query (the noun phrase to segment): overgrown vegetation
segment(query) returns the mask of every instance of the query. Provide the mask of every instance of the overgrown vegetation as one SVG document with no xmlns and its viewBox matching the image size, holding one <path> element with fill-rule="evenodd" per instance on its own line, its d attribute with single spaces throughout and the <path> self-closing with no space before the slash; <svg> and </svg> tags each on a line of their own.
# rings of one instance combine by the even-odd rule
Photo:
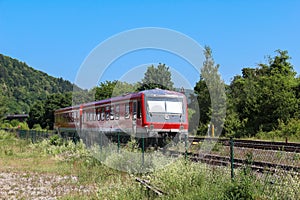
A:
<svg viewBox="0 0 300 200">
<path fill-rule="evenodd" d="M 62 175 L 70 175 L 78 177 L 78 183 L 72 187 L 78 187 L 81 185 L 95 185 L 96 189 L 90 195 L 75 193 L 67 194 L 60 199 L 154 199 L 158 198 L 153 192 L 149 191 L 134 180 L 136 176 L 149 181 L 150 184 L 160 188 L 165 194 L 158 199 L 269 199 L 297 199 L 299 195 L 300 180 L 298 175 L 291 175 L 283 174 L 279 171 L 274 174 L 256 174 L 246 167 L 251 164 L 251 155 L 248 156 L 248 164 L 242 169 L 235 171 L 235 179 L 231 183 L 230 173 L 229 169 L 225 167 L 214 167 L 203 164 L 190 162 L 180 158 L 161 169 L 143 174 L 135 173 L 129 174 L 115 170 L 129 157 L 120 157 L 117 151 L 112 154 L 110 158 L 116 157 L 111 163 L 110 168 L 103 164 L 94 155 L 93 148 L 88 150 L 82 142 L 75 144 L 71 142 L 62 140 L 54 135 L 51 139 L 33 144 L 29 141 L 17 139 L 15 135 L 4 131 L 0 131 L 0 171 L 9 171 L 13 170 L 18 173 L 27 172 L 36 172 L 41 174 L 48 173 Z M 133 152 L 137 152 L 141 151 L 133 140 L 128 148 Z"/>
</svg>

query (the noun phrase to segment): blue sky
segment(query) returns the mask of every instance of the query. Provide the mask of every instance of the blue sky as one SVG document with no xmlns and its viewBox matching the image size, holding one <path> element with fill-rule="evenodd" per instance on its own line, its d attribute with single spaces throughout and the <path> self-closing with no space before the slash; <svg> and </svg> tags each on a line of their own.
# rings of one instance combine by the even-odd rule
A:
<svg viewBox="0 0 300 200">
<path fill-rule="evenodd" d="M 224 1 L 211 0 L 187 1 L 170 0 L 160 1 L 153 0 L 149 1 L 95 1 L 91 0 L 81 1 L 34 1 L 0 0 L 0 53 L 7 55 L 25 62 L 33 68 L 44 71 L 50 75 L 63 78 L 74 82 L 78 71 L 85 59 L 96 46 L 112 36 L 131 29 L 147 27 L 158 27 L 170 29 L 183 33 L 196 41 L 202 46 L 207 45 L 212 48 L 214 60 L 220 65 L 220 74 L 227 84 L 234 76 L 241 73 L 241 69 L 245 67 L 255 67 L 257 63 L 265 62 L 268 55 L 274 56 L 277 49 L 287 50 L 292 58 L 291 62 L 299 76 L 300 70 L 300 28 L 299 24 L 300 16 L 300 1 L 293 0 L 287 1 L 258 1 L 237 1 L 232 0 Z M 157 62 L 165 63 L 176 70 L 187 79 L 192 87 L 199 78 L 199 74 L 195 73 L 184 60 L 165 52 L 150 50 L 126 55 L 114 62 L 100 80 L 114 80 L 121 79 L 134 67 Z M 140 79 L 144 76 L 142 71 L 136 74 Z"/>
</svg>

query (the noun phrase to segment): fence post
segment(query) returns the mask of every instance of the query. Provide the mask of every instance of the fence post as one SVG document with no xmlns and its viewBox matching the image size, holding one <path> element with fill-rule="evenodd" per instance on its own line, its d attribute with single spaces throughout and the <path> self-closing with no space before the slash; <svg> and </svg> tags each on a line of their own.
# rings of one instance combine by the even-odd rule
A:
<svg viewBox="0 0 300 200">
<path fill-rule="evenodd" d="M 230 156 L 231 170 L 231 179 L 233 182 L 234 178 L 234 151 L 233 147 L 234 149 L 234 144 L 233 137 L 230 137 Z"/>
<path fill-rule="evenodd" d="M 119 131 L 117 135 L 118 139 L 118 153 L 120 153 L 120 133 Z"/>
<path fill-rule="evenodd" d="M 185 160 L 187 160 L 187 145 L 188 147 L 187 143 L 188 145 L 187 140 L 187 135 L 185 133 Z"/>
<path fill-rule="evenodd" d="M 100 151 L 102 151 L 102 131 L 100 131 Z"/>
<path fill-rule="evenodd" d="M 143 132 L 142 137 L 142 166 L 144 166 L 144 157 L 145 145 L 144 141 L 145 135 Z"/>
</svg>

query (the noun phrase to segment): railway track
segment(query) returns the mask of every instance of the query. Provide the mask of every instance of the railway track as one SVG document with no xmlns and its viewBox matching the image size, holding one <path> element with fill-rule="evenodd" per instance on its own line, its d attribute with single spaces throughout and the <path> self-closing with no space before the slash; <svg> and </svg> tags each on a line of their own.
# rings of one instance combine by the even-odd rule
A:
<svg viewBox="0 0 300 200">
<path fill-rule="evenodd" d="M 298 166 L 287 165 L 275 163 L 268 162 L 254 161 L 249 161 L 245 159 L 237 159 L 235 158 L 233 162 L 234 166 L 234 168 L 240 167 L 249 166 L 252 170 L 260 172 L 268 171 L 273 172 L 279 169 L 281 170 L 290 171 L 297 173 L 300 173 L 300 167 Z M 194 162 L 200 162 L 205 163 L 210 165 L 221 166 L 228 166 L 231 164 L 229 156 L 223 156 L 212 154 L 198 154 L 190 152 L 188 152 L 187 155 L 190 160 Z M 181 152 L 170 150 L 168 150 L 169 153 L 174 156 L 184 155 L 185 153 L 186 152 Z"/>
<path fill-rule="evenodd" d="M 257 140 L 252 140 L 234 139 L 234 147 L 252 148 L 256 149 L 273 150 L 291 152 L 300 153 L 300 143 L 282 142 L 273 142 Z M 196 144 L 200 143 L 204 141 L 218 142 L 226 146 L 230 145 L 229 139 L 219 138 L 192 137 L 190 136 L 188 141 L 192 144 Z"/>
</svg>

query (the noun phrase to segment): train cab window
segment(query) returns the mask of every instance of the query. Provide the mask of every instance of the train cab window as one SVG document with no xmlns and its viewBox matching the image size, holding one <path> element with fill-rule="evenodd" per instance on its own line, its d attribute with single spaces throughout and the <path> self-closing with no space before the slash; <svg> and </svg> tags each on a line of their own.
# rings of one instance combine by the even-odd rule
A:
<svg viewBox="0 0 300 200">
<path fill-rule="evenodd" d="M 133 107 L 132 118 L 135 119 L 136 119 L 137 115 L 137 102 L 135 102 L 137 101 L 133 102 Z"/>
<path fill-rule="evenodd" d="M 120 107 L 121 106 L 117 105 L 115 107 L 115 119 L 118 120 L 119 118 Z"/>
<path fill-rule="evenodd" d="M 106 114 L 106 120 L 109 120 L 110 118 L 110 106 L 106 106 L 106 112 L 105 110 Z"/>
<path fill-rule="evenodd" d="M 130 117 L 130 105 L 131 104 L 127 103 L 125 105 L 125 119 L 129 119 Z"/>
<path fill-rule="evenodd" d="M 114 109 L 114 105 L 112 105 L 110 109 L 110 120 L 114 120 L 114 114 L 115 116 Z"/>
<path fill-rule="evenodd" d="M 137 103 L 137 118 L 140 119 L 141 117 L 141 103 L 139 100 Z"/>
<path fill-rule="evenodd" d="M 105 114 L 104 110 L 105 112 L 104 108 L 105 107 L 101 108 L 101 119 L 103 122 L 105 118 Z"/>
</svg>

